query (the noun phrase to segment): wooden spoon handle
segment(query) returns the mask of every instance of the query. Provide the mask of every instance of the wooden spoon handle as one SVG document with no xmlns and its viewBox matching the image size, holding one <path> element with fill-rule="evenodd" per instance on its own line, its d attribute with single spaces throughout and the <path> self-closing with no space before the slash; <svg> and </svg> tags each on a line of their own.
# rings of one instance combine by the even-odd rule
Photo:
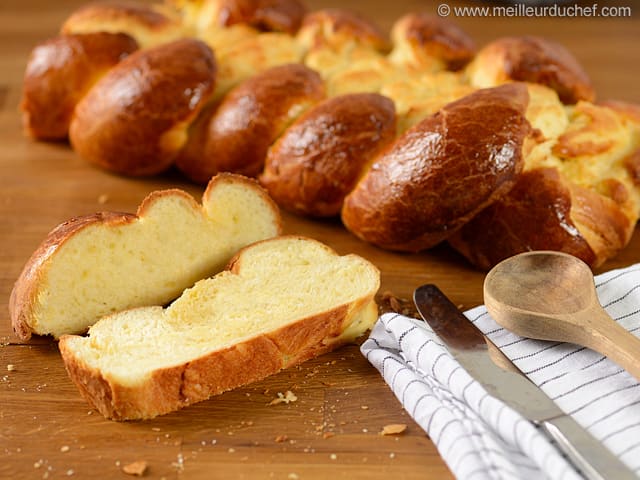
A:
<svg viewBox="0 0 640 480">
<path fill-rule="evenodd" d="M 622 367 L 640 381 L 640 340 L 616 322 L 603 310 L 599 310 L 593 313 L 598 316 L 593 323 L 593 328 L 590 347 L 608 357 Z"/>
</svg>

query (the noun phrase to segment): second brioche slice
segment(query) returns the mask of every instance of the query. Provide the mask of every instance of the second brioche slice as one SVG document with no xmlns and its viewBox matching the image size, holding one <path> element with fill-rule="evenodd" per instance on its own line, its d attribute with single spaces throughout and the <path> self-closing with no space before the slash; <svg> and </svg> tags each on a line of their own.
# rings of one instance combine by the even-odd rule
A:
<svg viewBox="0 0 640 480">
<path fill-rule="evenodd" d="M 198 282 L 167 308 L 157 306 L 128 310 L 104 318 L 90 328 L 88 337 L 68 335 L 62 337 L 59 346 L 67 371 L 85 398 L 107 418 L 120 420 L 149 418 L 170 412 L 239 386 L 252 382 L 352 341 L 370 328 L 378 317 L 374 297 L 379 287 L 379 271 L 375 266 L 357 255 L 340 256 L 319 241 L 294 236 L 282 236 L 253 244 L 240 251 L 226 270 L 211 278 Z"/>
<path fill-rule="evenodd" d="M 281 221 L 278 209 L 262 188 L 254 181 L 234 174 L 221 174 L 211 180 L 200 205 L 184 191 L 176 189 L 152 192 L 141 204 L 136 215 L 108 212 L 72 219 L 53 230 L 30 258 L 15 285 L 10 300 L 10 312 L 14 330 L 20 338 L 27 339 L 33 334 L 59 336 L 63 334 L 83 332 L 102 316 L 133 307 L 167 304 L 197 281 L 221 271 L 239 249 L 251 243 L 281 234 Z"/>
</svg>

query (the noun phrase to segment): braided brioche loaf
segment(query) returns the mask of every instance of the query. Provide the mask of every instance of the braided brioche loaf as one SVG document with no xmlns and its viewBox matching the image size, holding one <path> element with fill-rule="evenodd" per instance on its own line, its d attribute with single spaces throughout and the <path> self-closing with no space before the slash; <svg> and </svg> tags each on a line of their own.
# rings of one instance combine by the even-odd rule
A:
<svg viewBox="0 0 640 480">
<path fill-rule="evenodd" d="M 90 5 L 72 14 L 64 24 L 61 35 L 36 47 L 26 70 L 23 105 L 25 128 L 34 137 L 44 139 L 66 138 L 83 158 L 108 170 L 125 175 L 152 175 L 175 165 L 193 181 L 204 183 L 221 170 L 257 177 L 281 207 L 309 216 L 341 216 L 346 227 L 361 239 L 395 251 L 420 251 L 446 240 L 478 267 L 487 268 L 509 255 L 532 249 L 560 249 L 575 254 L 595 267 L 628 244 L 640 212 L 640 115 L 636 106 L 620 103 L 598 104 L 586 73 L 564 47 L 536 36 L 501 38 L 477 51 L 473 41 L 453 23 L 424 14 L 408 14 L 394 23 L 390 42 L 376 26 L 354 14 L 334 9 L 307 13 L 296 0 L 173 0 L 153 6 Z"/>
</svg>

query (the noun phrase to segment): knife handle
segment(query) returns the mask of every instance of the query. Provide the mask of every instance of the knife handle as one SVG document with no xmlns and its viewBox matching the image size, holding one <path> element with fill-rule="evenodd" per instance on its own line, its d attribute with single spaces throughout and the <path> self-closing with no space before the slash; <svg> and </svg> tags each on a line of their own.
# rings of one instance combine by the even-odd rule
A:
<svg viewBox="0 0 640 480">
<path fill-rule="evenodd" d="M 555 440 L 559 448 L 588 480 L 638 480 L 637 476 L 602 444 L 596 440 L 569 416 L 562 416 L 539 422 L 539 424 L 551 438 Z"/>
</svg>

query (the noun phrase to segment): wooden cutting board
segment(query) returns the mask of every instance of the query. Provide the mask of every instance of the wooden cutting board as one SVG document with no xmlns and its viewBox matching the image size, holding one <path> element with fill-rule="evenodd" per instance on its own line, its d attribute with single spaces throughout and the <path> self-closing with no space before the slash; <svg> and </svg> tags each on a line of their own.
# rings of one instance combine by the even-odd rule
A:
<svg viewBox="0 0 640 480">
<path fill-rule="evenodd" d="M 148 478 L 270 478 L 285 479 L 364 478 L 442 479 L 452 477 L 429 438 L 409 417 L 375 369 L 362 357 L 357 346 L 347 347 L 260 382 L 148 422 L 118 423 L 106 421 L 83 401 L 67 377 L 54 342 L 43 338 L 21 345 L 11 333 L 7 305 L 12 285 L 29 255 L 52 227 L 71 217 L 103 210 L 132 211 L 151 190 L 179 186 L 199 198 L 203 190 L 173 173 L 150 179 L 132 179 L 111 175 L 86 164 L 64 144 L 35 143 L 22 135 L 18 110 L 22 75 L 29 51 L 35 43 L 53 35 L 65 17 L 80 5 L 80 1 L 4 0 L 0 12 L 0 185 L 0 478 L 127 478 L 121 468 L 136 461 L 146 462 Z M 632 19 L 453 18 L 481 44 L 500 35 L 536 33 L 558 40 L 575 53 L 590 74 L 601 97 L 640 102 L 637 79 L 640 74 L 639 25 L 636 14 Z M 340 254 L 355 252 L 374 262 L 382 271 L 382 289 L 408 299 L 416 285 L 434 282 L 465 310 L 482 302 L 483 273 L 472 269 L 459 255 L 444 246 L 416 255 L 385 252 L 352 238 L 336 221 L 315 222 L 285 214 L 285 232 L 309 235 L 334 247 Z M 421 9 L 434 12 L 438 2 L 410 1 L 314 1 L 306 2 L 310 7 L 343 6 L 365 12 L 385 28 L 406 11 Z M 636 234 L 629 247 L 600 271 L 640 261 L 640 236 Z M 384 425 L 406 423 L 407 431 L 395 436 L 379 435 Z M 272 400 L 289 390 L 298 398 L 294 403 L 270 405 Z"/>
</svg>

